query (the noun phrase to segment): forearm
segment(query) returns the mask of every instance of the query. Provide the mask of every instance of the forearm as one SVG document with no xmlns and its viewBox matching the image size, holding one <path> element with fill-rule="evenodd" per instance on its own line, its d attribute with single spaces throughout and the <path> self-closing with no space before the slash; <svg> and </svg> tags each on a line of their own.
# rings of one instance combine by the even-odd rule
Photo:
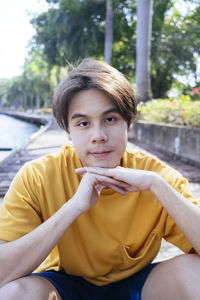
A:
<svg viewBox="0 0 200 300">
<path fill-rule="evenodd" d="M 71 224 L 78 216 L 74 209 L 71 201 L 69 201 L 64 205 L 51 217 L 31 232 L 22 237 L 17 240 L 10 242 L 5 243 L 0 245 L 0 265 L 4 267 L 1 268 L 0 277 L 0 287 L 6 283 L 16 279 L 27 275 L 34 271 L 47 256 L 57 243 Z"/>
<path fill-rule="evenodd" d="M 165 209 L 175 222 L 185 236 L 199 255 L 200 255 L 200 208 L 192 203 L 179 193 L 160 177 L 156 176 L 151 188 L 152 193 L 154 194 Z"/>
</svg>

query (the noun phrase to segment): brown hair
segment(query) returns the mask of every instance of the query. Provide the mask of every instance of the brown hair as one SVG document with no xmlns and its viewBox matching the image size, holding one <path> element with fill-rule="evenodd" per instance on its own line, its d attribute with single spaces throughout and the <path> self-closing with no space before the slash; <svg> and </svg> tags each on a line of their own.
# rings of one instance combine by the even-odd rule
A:
<svg viewBox="0 0 200 300">
<path fill-rule="evenodd" d="M 113 101 L 119 112 L 126 121 L 129 127 L 131 121 L 135 119 L 136 113 L 136 103 L 133 89 L 131 85 L 122 73 L 117 70 L 109 65 L 103 62 L 93 59 L 85 58 L 77 67 L 73 67 L 66 78 L 61 82 L 56 91 L 53 100 L 53 113 L 60 127 L 67 131 L 68 127 L 68 111 L 70 102 L 73 98 L 75 94 L 82 90 L 86 90 L 95 88 L 103 92 L 109 96 Z"/>
</svg>

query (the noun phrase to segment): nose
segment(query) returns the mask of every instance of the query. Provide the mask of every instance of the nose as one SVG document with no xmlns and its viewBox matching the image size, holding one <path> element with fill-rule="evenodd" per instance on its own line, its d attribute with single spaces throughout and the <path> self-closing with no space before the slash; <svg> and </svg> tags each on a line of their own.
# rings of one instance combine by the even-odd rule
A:
<svg viewBox="0 0 200 300">
<path fill-rule="evenodd" d="M 96 127 L 94 128 L 93 129 L 93 133 L 92 131 L 91 139 L 92 143 L 103 143 L 107 142 L 108 138 L 107 134 L 106 134 L 105 130 L 102 130 L 104 129 L 100 127 Z"/>
</svg>

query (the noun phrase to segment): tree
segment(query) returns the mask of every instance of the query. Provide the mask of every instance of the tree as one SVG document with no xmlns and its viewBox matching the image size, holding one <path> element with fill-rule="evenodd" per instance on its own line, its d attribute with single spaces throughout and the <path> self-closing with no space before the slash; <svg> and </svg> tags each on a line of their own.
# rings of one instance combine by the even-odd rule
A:
<svg viewBox="0 0 200 300">
<path fill-rule="evenodd" d="M 150 59 L 151 39 L 152 17 L 152 8 L 153 0 L 139 0 L 137 5 L 137 28 L 136 51 L 136 97 L 138 101 L 146 101 L 152 98 L 150 78 Z"/>
<path fill-rule="evenodd" d="M 39 15 L 31 22 L 35 25 L 36 33 L 32 51 L 39 51 L 38 56 L 42 55 L 41 62 L 32 53 L 32 58 L 28 57 L 24 72 L 22 79 L 23 105 L 32 106 L 36 106 L 36 99 L 38 99 L 38 106 L 47 105 L 55 87 L 59 81 L 61 72 L 66 72 L 67 68 L 67 61 L 74 62 L 78 59 L 86 57 L 94 57 L 101 60 L 104 60 L 104 49 L 106 25 L 106 0 L 46 0 L 49 4 L 49 8 L 47 12 Z M 175 74 L 182 75 L 192 73 L 197 74 L 197 57 L 199 57 L 200 47 L 199 36 L 199 4 L 196 2 L 196 9 L 188 14 L 184 17 L 173 9 L 174 0 L 153 0 L 153 14 L 151 54 L 151 80 L 152 90 L 154 98 L 162 98 L 166 97 L 168 91 L 177 79 Z M 133 82 L 135 81 L 136 61 L 136 1 L 128 0 L 110 0 L 110 6 L 112 3 L 113 23 L 112 65 L 122 72 Z M 38 72 L 33 72 L 36 64 L 38 68 Z M 39 91 L 40 97 L 36 96 L 36 91 Z M 198 83 L 198 77 L 196 74 L 196 80 Z M 190 2 L 194 0 L 184 0 Z M 151 97 L 145 96 L 146 99 Z M 138 5 L 143 1 L 139 1 Z"/>
<path fill-rule="evenodd" d="M 23 79 L 22 83 L 23 85 L 23 91 L 24 99 L 26 99 L 27 106 L 32 107 L 30 108 L 36 107 L 37 109 L 43 106 L 47 100 L 47 99 L 51 97 L 52 93 L 51 86 L 49 81 L 50 71 L 47 63 L 44 58 L 43 50 L 40 48 L 36 49 L 32 49 L 28 57 L 26 58 L 24 66 Z"/>
<path fill-rule="evenodd" d="M 113 34 L 113 19 L 112 4 L 112 0 L 106 0 L 106 23 L 105 38 L 105 42 L 104 55 L 105 61 L 109 64 L 111 63 L 112 53 Z"/>
<path fill-rule="evenodd" d="M 0 81 L 0 108 L 4 108 L 2 107 L 6 106 L 7 102 L 7 93 L 9 81 L 9 79 L 3 78 L 1 78 Z"/>
<path fill-rule="evenodd" d="M 58 8 L 52 8 L 31 21 L 36 30 L 36 35 L 35 37 L 36 45 L 42 45 L 48 62 L 51 67 L 55 65 L 64 66 L 67 61 L 73 62 L 78 59 L 90 56 L 95 56 L 93 57 L 101 56 L 103 52 L 104 40 L 104 33 L 101 25 L 105 14 L 105 8 L 103 3 L 94 2 L 90 0 L 83 0 L 85 1 L 77 0 L 72 1 L 70 0 L 61 0 L 59 4 Z"/>
<path fill-rule="evenodd" d="M 104 60 L 105 26 L 105 17 L 106 13 L 105 4 L 105 0 L 76 0 L 72 1 L 68 0 L 61 0 L 56 8 L 51 8 L 46 12 L 40 15 L 32 21 L 36 29 L 35 44 L 44 47 L 44 53 L 50 66 L 58 65 L 62 66 L 66 65 L 66 61 L 73 62 L 80 58 L 89 57 L 93 57 Z M 135 20 L 134 16 L 136 11 L 136 4 L 131 0 L 116 0 L 112 2 L 113 20 L 113 42 L 112 65 L 116 67 L 121 71 L 129 76 L 134 73 L 133 67 L 135 59 Z M 57 1 L 47 0 L 51 4 Z"/>
<path fill-rule="evenodd" d="M 16 109 L 22 108 L 23 106 L 23 100 L 22 83 L 22 76 L 18 76 L 11 79 L 8 84 L 7 95 L 7 104 L 9 107 L 13 107 Z"/>
<path fill-rule="evenodd" d="M 190 15 L 182 16 L 176 9 L 170 16 L 166 17 L 159 35 L 156 36 L 156 32 L 155 27 L 153 32 L 152 55 L 152 74 L 151 72 L 152 87 L 154 98 L 163 98 L 167 96 L 167 93 L 176 79 L 177 74 L 178 75 L 196 74 L 196 68 L 197 58 L 200 54 L 199 23 L 199 17 L 197 17 L 199 8 L 198 8 Z"/>
</svg>

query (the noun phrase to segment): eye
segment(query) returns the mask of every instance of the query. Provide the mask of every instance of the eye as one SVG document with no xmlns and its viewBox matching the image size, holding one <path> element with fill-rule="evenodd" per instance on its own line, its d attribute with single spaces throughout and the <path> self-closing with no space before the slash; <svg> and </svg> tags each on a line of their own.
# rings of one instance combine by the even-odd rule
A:
<svg viewBox="0 0 200 300">
<path fill-rule="evenodd" d="M 84 121 L 82 122 L 81 122 L 77 125 L 81 127 L 86 127 L 88 124 L 88 122 Z"/>
<path fill-rule="evenodd" d="M 106 117 L 106 122 L 111 123 L 117 120 L 116 119 L 115 117 L 108 117 L 107 119 Z"/>
</svg>

